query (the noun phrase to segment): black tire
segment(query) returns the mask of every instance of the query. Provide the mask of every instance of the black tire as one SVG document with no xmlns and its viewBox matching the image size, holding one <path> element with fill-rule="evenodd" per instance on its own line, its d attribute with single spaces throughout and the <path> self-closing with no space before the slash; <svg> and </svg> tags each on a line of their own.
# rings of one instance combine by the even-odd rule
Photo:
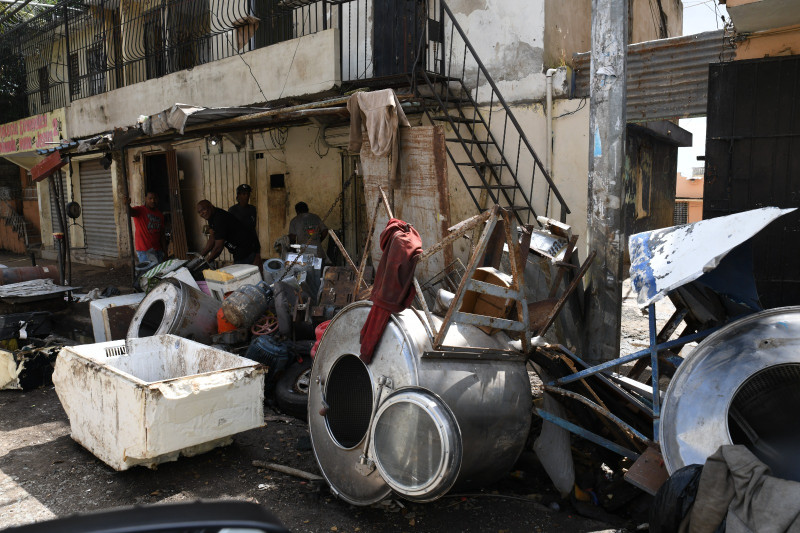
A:
<svg viewBox="0 0 800 533">
<path fill-rule="evenodd" d="M 288 415 L 303 420 L 307 420 L 308 389 L 310 385 L 310 378 L 312 362 L 310 357 L 304 357 L 302 363 L 295 362 L 288 367 L 278 381 L 275 392 L 276 403 L 279 410 Z"/>
</svg>

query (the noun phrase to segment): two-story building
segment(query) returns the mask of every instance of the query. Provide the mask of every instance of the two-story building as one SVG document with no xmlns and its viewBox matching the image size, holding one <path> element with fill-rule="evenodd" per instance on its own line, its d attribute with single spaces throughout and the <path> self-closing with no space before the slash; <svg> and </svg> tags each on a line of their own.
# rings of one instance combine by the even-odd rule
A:
<svg viewBox="0 0 800 533">
<path fill-rule="evenodd" d="M 131 248 L 123 196 L 127 193 L 138 203 L 149 188 L 159 192 L 176 243 L 184 251 L 199 250 L 205 238 L 194 205 L 203 197 L 224 208 L 233 204 L 236 185 L 247 182 L 253 187 L 262 249 L 269 252 L 275 239 L 286 232 L 295 202 L 304 201 L 341 235 L 350 253 L 359 253 L 367 218 L 362 183 L 365 175 L 358 154 L 347 151 L 348 121 L 343 95 L 357 88 L 395 88 L 413 125 L 439 126 L 440 134 L 421 151 L 448 185 L 439 192 L 446 203 L 433 216 L 444 228 L 495 202 L 514 207 L 520 222 L 533 223 L 538 214 L 564 219 L 585 236 L 588 156 L 588 101 L 573 97 L 572 56 L 590 47 L 591 1 L 485 0 L 318 0 L 199 1 L 67 0 L 1 36 L 7 62 L 20 63 L 28 108 L 19 113 L 30 118 L 62 113 L 60 139 L 35 140 L 60 149 L 71 159 L 62 172 L 64 200 L 79 202 L 83 212 L 69 224 L 73 260 L 109 264 L 129 261 Z M 681 0 L 629 0 L 629 42 L 679 36 L 682 23 Z M 43 253 L 52 253 L 52 232 L 58 229 L 49 184 L 38 184 Z M 26 168 L 41 155 L 34 150 L 2 155 Z M 456 256 L 467 253 L 468 243 L 455 248 Z M 440 142 L 444 159 L 429 146 Z M 82 141 L 79 146 L 58 145 L 59 141 Z"/>
</svg>

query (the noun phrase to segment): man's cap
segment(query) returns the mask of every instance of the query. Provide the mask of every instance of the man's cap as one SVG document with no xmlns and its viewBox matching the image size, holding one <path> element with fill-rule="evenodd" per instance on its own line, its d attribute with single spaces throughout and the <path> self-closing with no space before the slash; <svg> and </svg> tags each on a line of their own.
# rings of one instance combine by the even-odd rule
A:
<svg viewBox="0 0 800 533">
<path fill-rule="evenodd" d="M 250 193 L 252 190 L 251 186 L 247 184 L 242 184 L 237 187 L 236 192 L 237 194 L 243 192 Z"/>
</svg>

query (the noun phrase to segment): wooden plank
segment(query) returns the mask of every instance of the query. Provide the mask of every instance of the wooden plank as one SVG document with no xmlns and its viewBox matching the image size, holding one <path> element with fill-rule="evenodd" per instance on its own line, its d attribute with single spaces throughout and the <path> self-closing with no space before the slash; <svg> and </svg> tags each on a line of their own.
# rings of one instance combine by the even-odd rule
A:
<svg viewBox="0 0 800 533">
<path fill-rule="evenodd" d="M 450 217 L 444 132 L 440 126 L 422 126 L 400 129 L 400 165 L 401 187 L 392 191 L 394 216 L 412 224 L 421 236 L 423 248 L 432 246 L 445 237 L 451 224 Z M 361 156 L 366 204 L 371 205 L 380 200 L 380 188 L 390 192 L 389 175 L 389 156 L 378 158 L 372 154 L 367 137 L 365 135 Z M 448 244 L 439 252 L 417 266 L 417 277 L 423 284 L 445 268 L 453 259 L 452 245 Z M 377 237 L 372 242 L 370 249 L 373 264 L 378 265 L 381 254 Z M 381 232 L 388 221 L 386 212 L 379 212 L 375 231 Z"/>
</svg>

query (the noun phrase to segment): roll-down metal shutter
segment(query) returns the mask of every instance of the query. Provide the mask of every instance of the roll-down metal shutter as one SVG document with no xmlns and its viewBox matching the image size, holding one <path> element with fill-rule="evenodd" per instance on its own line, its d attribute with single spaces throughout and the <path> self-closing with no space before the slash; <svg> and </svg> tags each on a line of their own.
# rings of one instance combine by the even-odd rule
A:
<svg viewBox="0 0 800 533">
<path fill-rule="evenodd" d="M 83 222 L 86 234 L 86 244 L 87 254 L 108 257 L 118 257 L 117 232 L 115 220 L 113 190 L 110 170 L 104 169 L 98 160 L 96 161 L 86 161 L 80 163 L 80 186 Z"/>
</svg>

